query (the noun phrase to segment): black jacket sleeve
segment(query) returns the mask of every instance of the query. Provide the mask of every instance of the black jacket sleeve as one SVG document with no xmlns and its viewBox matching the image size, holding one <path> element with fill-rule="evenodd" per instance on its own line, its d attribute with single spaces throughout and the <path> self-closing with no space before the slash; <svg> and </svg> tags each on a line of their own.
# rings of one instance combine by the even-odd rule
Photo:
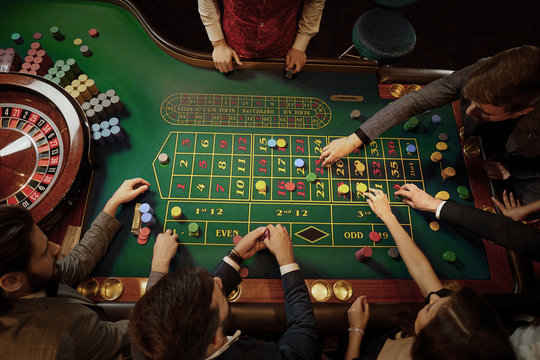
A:
<svg viewBox="0 0 540 360">
<path fill-rule="evenodd" d="M 299 270 L 295 270 L 284 275 L 282 279 L 284 294 L 284 298 L 287 320 L 287 329 L 278 342 L 278 347 L 283 359 L 313 359 L 320 358 L 320 350 L 318 344 L 313 309 L 310 297 L 304 280 Z"/>
<path fill-rule="evenodd" d="M 540 231 L 537 227 L 514 221 L 502 215 L 494 214 L 489 212 L 448 201 L 443 206 L 440 213 L 440 218 L 448 222 L 455 224 L 503 247 L 529 256 L 536 261 L 540 261 Z"/>
</svg>

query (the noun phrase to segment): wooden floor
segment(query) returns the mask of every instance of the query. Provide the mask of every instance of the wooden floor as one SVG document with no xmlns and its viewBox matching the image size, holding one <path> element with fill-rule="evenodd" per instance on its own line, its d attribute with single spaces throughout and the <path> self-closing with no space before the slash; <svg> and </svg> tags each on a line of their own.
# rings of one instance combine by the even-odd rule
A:
<svg viewBox="0 0 540 360">
<path fill-rule="evenodd" d="M 417 36 L 417 42 L 414 51 L 405 59 L 393 66 L 457 70 L 474 62 L 480 58 L 490 56 L 505 49 L 524 44 L 540 46 L 540 32 L 537 27 L 540 15 L 540 0 L 420 0 L 414 4 L 401 8 L 395 9 L 409 20 L 415 29 Z M 160 35 L 183 47 L 199 51 L 210 52 L 211 46 L 200 20 L 196 0 L 161 0 L 157 3 L 145 0 L 131 0 L 144 14 Z M 351 45 L 351 31 L 355 21 L 365 11 L 379 6 L 371 0 L 327 0 L 319 33 L 311 42 L 307 51 L 308 57 L 325 57 L 336 58 Z"/>
</svg>

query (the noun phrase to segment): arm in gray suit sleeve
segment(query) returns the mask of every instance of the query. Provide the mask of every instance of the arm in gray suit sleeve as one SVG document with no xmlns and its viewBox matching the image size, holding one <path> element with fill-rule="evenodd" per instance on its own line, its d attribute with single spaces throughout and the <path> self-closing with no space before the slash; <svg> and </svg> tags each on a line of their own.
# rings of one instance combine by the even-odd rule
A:
<svg viewBox="0 0 540 360">
<path fill-rule="evenodd" d="M 129 320 L 123 320 L 115 322 L 102 321 L 96 316 L 92 314 L 86 316 L 80 316 L 77 323 L 73 324 L 59 341 L 57 352 L 55 359 L 81 359 L 94 360 L 117 359 L 119 355 L 128 356 L 130 351 L 130 345 L 128 333 Z"/>
<path fill-rule="evenodd" d="M 102 211 L 96 218 L 89 229 L 80 241 L 72 250 L 67 257 L 59 260 L 58 262 L 62 270 L 62 278 L 68 285 L 73 286 L 77 284 L 88 277 L 107 252 L 110 243 L 122 224 L 115 218 Z"/>
<path fill-rule="evenodd" d="M 529 256 L 535 260 L 540 262 L 540 230 L 536 227 L 532 225 L 527 225 L 513 220 L 502 215 L 495 214 L 471 207 L 458 204 L 448 200 L 443 206 L 440 213 L 440 218 L 446 221 L 462 227 L 484 238 L 504 247 Z"/>
<path fill-rule="evenodd" d="M 449 103 L 460 98 L 462 89 L 470 73 L 479 66 L 479 62 L 435 81 L 422 88 L 394 101 L 376 113 L 363 124 L 360 127 L 358 135 L 362 141 L 366 140 L 361 134 L 365 135 L 369 140 L 373 140 L 389 129 L 398 124 L 403 122 L 412 116 L 423 112 Z"/>
</svg>

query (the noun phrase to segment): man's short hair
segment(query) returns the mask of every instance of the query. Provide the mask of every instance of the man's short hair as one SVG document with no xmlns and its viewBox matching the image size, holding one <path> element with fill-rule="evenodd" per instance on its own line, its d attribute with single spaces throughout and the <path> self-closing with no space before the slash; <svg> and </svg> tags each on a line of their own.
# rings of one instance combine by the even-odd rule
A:
<svg viewBox="0 0 540 360">
<path fill-rule="evenodd" d="M 137 302 L 131 315 L 129 329 L 131 340 L 134 346 L 148 359 L 172 360 L 183 359 L 197 360 L 205 358 L 206 351 L 220 325 L 219 309 L 212 306 L 214 283 L 212 276 L 206 269 L 196 267 L 178 270 L 167 274 L 148 290 L 144 296 Z"/>
<path fill-rule="evenodd" d="M 20 271 L 27 272 L 32 254 L 33 249 L 31 236 L 33 229 L 34 222 L 30 212 L 21 206 L 7 205 L 0 205 L 0 276 L 15 271 Z M 0 288 L 0 309 L 7 306 L 3 290 Z"/>
<path fill-rule="evenodd" d="M 540 100 L 540 48 L 533 46 L 524 45 L 519 47 L 509 49 L 497 54 L 485 61 L 479 68 L 472 72 L 465 85 L 463 91 L 465 97 L 482 104 L 488 104 L 504 108 L 508 112 L 515 112 L 536 105 Z"/>
<path fill-rule="evenodd" d="M 27 271 L 32 253 L 32 245 L 31 236 L 33 229 L 34 222 L 30 212 L 21 206 L 7 205 L 0 205 L 0 276 L 13 271 Z"/>
</svg>

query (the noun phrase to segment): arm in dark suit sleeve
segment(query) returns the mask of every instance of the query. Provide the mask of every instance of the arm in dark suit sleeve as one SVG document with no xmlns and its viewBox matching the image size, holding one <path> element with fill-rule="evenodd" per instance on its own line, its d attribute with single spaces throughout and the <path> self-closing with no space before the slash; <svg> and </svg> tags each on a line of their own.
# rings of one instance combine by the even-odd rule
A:
<svg viewBox="0 0 540 360">
<path fill-rule="evenodd" d="M 213 271 L 211 275 L 221 278 L 223 287 L 223 291 L 227 297 L 240 283 L 242 279 L 236 270 L 231 266 L 222 260 L 216 267 Z"/>
<path fill-rule="evenodd" d="M 280 339 L 278 343 L 279 350 L 282 355 L 283 359 L 314 359 L 320 356 L 320 350 L 317 340 L 317 333 L 311 300 L 305 283 L 301 273 L 298 269 L 285 274 L 282 280 L 284 292 L 284 299 L 287 317 L 287 329 Z"/>
<path fill-rule="evenodd" d="M 527 225 L 513 220 L 502 215 L 495 214 L 471 207 L 465 206 L 449 201 L 443 205 L 440 214 L 440 218 L 451 223 L 458 225 L 484 238 L 504 247 L 529 256 L 535 260 L 540 262 L 540 230 L 534 226 Z"/>
</svg>

